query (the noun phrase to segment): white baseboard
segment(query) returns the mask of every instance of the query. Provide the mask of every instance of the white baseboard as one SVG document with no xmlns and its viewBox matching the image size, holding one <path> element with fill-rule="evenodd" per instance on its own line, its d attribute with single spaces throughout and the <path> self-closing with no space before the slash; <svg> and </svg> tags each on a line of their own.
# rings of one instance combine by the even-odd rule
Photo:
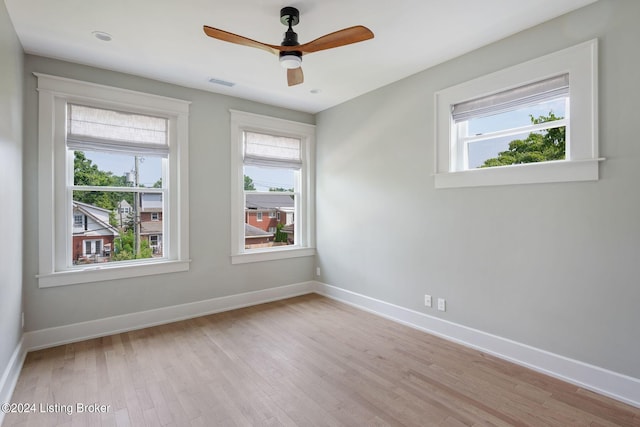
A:
<svg viewBox="0 0 640 427">
<path fill-rule="evenodd" d="M 364 310 L 460 344 L 470 347 L 576 385 L 636 407 L 640 408 L 640 379 L 621 374 L 507 339 L 389 303 L 326 284 L 317 282 L 315 290 L 319 294 L 348 304 Z"/>
<path fill-rule="evenodd" d="M 10 399 L 27 351 L 35 350 L 143 328 L 288 298 L 314 292 L 409 326 L 487 353 L 640 408 L 640 380 L 497 336 L 346 290 L 318 282 L 301 283 L 156 309 L 34 331 L 26 332 L 15 351 L 0 381 L 0 404 Z M 3 418 L 0 413 L 0 425 Z"/>
<path fill-rule="evenodd" d="M 0 379 L 0 404 L 11 402 L 11 398 L 17 382 L 26 355 L 26 351 L 24 347 L 24 341 L 22 338 L 14 350 L 14 351 Z M 0 411 L 0 424 L 1 426 L 5 415 L 4 411 Z"/>
<path fill-rule="evenodd" d="M 279 287 L 216 298 L 211 299 L 111 317 L 33 331 L 25 333 L 23 337 L 25 350 L 31 351 L 84 340 L 168 323 L 249 306 L 311 293 L 315 291 L 315 282 L 305 282 Z"/>
</svg>

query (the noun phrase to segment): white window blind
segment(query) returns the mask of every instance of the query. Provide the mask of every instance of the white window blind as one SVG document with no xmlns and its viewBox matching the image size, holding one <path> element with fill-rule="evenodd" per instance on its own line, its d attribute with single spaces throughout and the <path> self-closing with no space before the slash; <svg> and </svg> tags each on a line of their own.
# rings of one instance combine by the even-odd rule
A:
<svg viewBox="0 0 640 427">
<path fill-rule="evenodd" d="M 487 96 L 455 104 L 452 109 L 452 116 L 455 122 L 463 121 L 475 117 L 481 117 L 505 112 L 513 110 L 519 107 L 539 103 L 548 100 L 569 96 L 569 74 L 564 74 L 558 76 L 528 84 L 517 88 L 511 89 Z"/>
<path fill-rule="evenodd" d="M 149 156 L 160 156 L 165 157 L 169 154 L 168 139 L 168 120 L 164 118 L 71 104 L 68 104 L 67 121 L 67 148 L 80 151 L 89 150 L 104 151 L 118 153 L 132 153 Z"/>
<path fill-rule="evenodd" d="M 301 151 L 301 141 L 295 138 L 276 136 L 254 132 L 244 131 L 244 156 L 243 161 L 245 165 L 262 166 L 283 168 L 299 170 L 302 166 Z"/>
</svg>

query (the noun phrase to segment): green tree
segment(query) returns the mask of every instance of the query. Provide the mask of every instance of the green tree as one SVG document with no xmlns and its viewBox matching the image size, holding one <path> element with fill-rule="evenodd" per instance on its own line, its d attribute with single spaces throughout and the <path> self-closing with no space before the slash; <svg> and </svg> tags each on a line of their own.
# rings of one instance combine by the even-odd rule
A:
<svg viewBox="0 0 640 427">
<path fill-rule="evenodd" d="M 115 261 L 131 260 L 135 259 L 152 258 L 152 250 L 147 239 L 140 242 L 140 253 L 136 256 L 134 253 L 134 234 L 132 229 L 130 229 L 125 232 L 122 232 L 119 237 L 115 239 L 114 246 L 114 252 L 112 255 L 112 260 Z"/>
<path fill-rule="evenodd" d="M 77 186 L 116 186 L 123 187 L 128 186 L 125 176 L 117 176 L 110 172 L 106 172 L 99 169 L 97 165 L 87 158 L 84 152 L 80 151 L 74 151 L 74 184 Z M 93 191 L 74 191 L 73 200 L 89 204 L 113 211 L 118 208 L 118 203 L 123 199 L 133 205 L 133 193 L 123 192 Z"/>
<path fill-rule="evenodd" d="M 251 177 L 244 175 L 244 190 L 247 191 L 252 191 L 256 190 L 255 186 Z"/>
<path fill-rule="evenodd" d="M 282 242 L 286 243 L 288 240 L 288 234 L 283 231 L 282 230 L 284 226 L 282 223 L 278 223 L 276 227 L 276 232 L 274 237 L 274 241 L 277 242 Z"/>
<path fill-rule="evenodd" d="M 481 167 L 489 167 L 557 160 L 561 160 L 565 159 L 565 140 L 566 128 L 564 126 L 556 128 L 550 129 L 539 132 L 531 132 L 524 140 L 514 140 L 509 143 L 509 149 L 499 153 L 497 157 L 486 160 Z M 562 119 L 562 117 L 556 117 L 554 113 L 550 112 L 548 116 L 530 117 L 532 124 L 538 124 Z"/>
</svg>

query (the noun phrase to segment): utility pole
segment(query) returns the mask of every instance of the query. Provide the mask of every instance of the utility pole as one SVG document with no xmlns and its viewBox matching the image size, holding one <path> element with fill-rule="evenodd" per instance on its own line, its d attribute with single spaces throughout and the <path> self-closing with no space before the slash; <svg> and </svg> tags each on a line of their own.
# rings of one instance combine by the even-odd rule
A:
<svg viewBox="0 0 640 427">
<path fill-rule="evenodd" d="M 140 253 L 140 208 L 141 210 L 140 201 L 140 193 L 136 190 L 134 193 L 134 258 L 138 257 Z M 134 171 L 135 177 L 135 187 L 137 188 L 139 185 L 139 157 L 135 155 L 135 167 Z"/>
</svg>

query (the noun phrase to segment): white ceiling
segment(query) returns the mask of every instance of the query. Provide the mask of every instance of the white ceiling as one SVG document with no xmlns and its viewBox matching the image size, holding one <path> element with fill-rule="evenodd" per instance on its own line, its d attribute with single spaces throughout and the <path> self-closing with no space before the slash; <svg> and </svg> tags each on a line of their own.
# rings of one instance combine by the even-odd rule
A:
<svg viewBox="0 0 640 427">
<path fill-rule="evenodd" d="M 588 4 L 596 0 L 256 0 L 108 0 L 5 0 L 5 4 L 25 52 L 123 72 L 181 85 L 253 100 L 312 113 L 318 112 L 457 56 Z M 280 44 L 285 28 L 280 22 L 280 8 L 292 5 L 300 10 L 300 24 L 295 27 L 301 44 L 331 32 L 354 25 L 365 25 L 374 32 L 376 38 L 364 42 L 307 55 L 303 57 L 304 84 L 288 88 L 285 70 L 279 66 L 277 57 L 261 50 L 222 42 L 205 36 L 201 26 L 208 25 L 271 44 Z M 104 31 L 114 36 L 111 42 L 100 41 L 91 34 L 95 31 Z M 210 83 L 211 78 L 234 82 L 235 86 L 227 87 Z"/>
</svg>

